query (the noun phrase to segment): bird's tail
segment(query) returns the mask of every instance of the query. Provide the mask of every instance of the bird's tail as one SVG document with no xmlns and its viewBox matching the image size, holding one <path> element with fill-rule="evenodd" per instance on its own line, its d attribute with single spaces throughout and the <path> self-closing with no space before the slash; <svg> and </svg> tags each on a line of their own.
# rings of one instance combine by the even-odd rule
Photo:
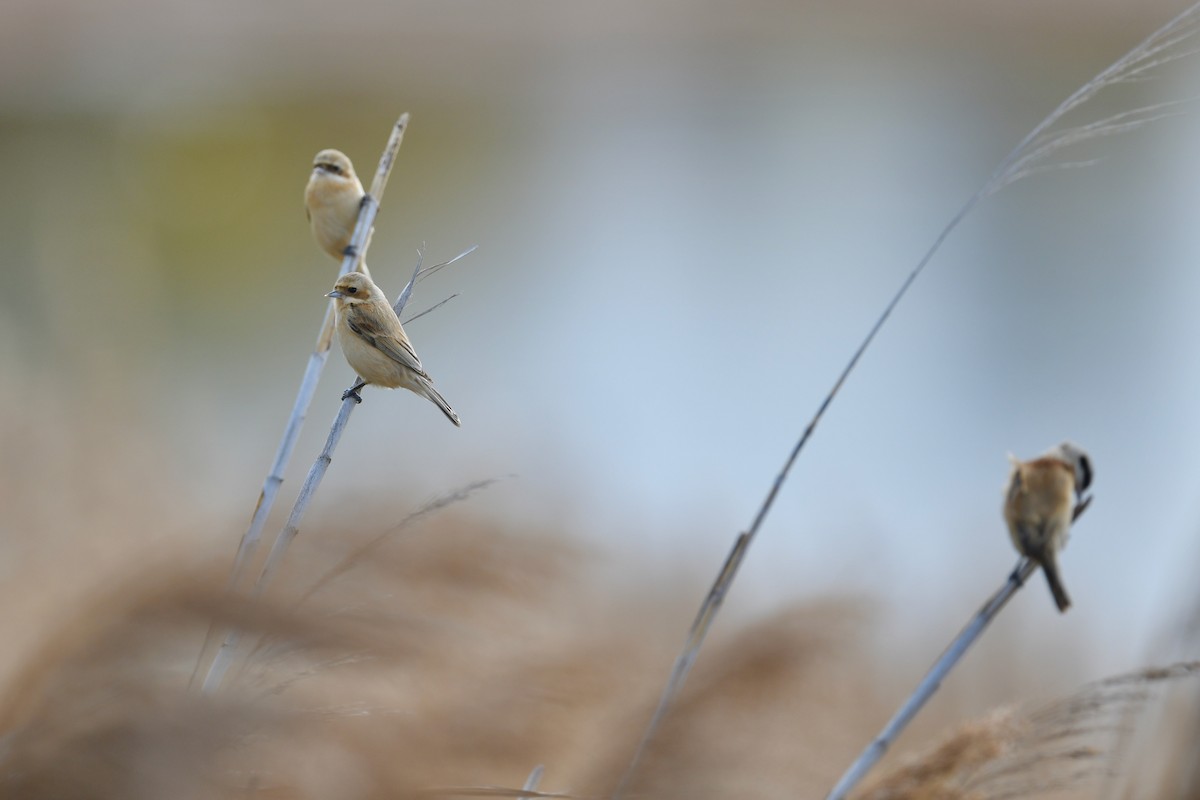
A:
<svg viewBox="0 0 1200 800">
<path fill-rule="evenodd" d="M 459 417 L 440 393 L 429 383 L 423 381 L 421 382 L 424 395 L 436 405 L 455 426 L 461 427 L 461 422 Z"/>
<path fill-rule="evenodd" d="M 1070 606 L 1071 602 L 1060 579 L 1055 558 L 1053 552 L 1047 552 L 1042 562 L 1042 567 L 1050 589 L 1060 613 L 1065 613 Z"/>
</svg>

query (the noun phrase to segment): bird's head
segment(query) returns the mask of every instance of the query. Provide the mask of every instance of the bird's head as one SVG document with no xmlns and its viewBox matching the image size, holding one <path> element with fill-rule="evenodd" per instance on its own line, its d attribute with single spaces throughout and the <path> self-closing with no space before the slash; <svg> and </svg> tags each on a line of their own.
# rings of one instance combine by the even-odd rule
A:
<svg viewBox="0 0 1200 800">
<path fill-rule="evenodd" d="M 1081 496 L 1090 487 L 1093 479 L 1093 470 L 1090 458 L 1085 450 L 1073 442 L 1064 441 L 1046 454 L 1059 459 L 1071 466 L 1074 473 L 1076 495 Z"/>
<path fill-rule="evenodd" d="M 359 272 L 350 272 L 340 277 L 335 284 L 332 291 L 325 296 L 338 300 L 340 303 L 352 305 L 382 298 L 382 293 L 369 277 Z"/>
<path fill-rule="evenodd" d="M 319 152 L 314 158 L 313 167 L 314 176 L 329 176 L 337 178 L 348 178 L 352 179 L 356 177 L 350 159 L 343 153 L 335 149 L 326 149 Z"/>
</svg>

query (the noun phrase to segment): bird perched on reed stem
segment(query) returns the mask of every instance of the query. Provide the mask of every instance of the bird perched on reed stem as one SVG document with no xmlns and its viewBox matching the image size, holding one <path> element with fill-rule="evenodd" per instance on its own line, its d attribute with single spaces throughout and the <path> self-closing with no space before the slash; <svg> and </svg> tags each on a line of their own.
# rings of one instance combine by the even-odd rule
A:
<svg viewBox="0 0 1200 800">
<path fill-rule="evenodd" d="M 1012 541 L 1018 551 L 1041 566 L 1059 611 L 1064 613 L 1071 603 L 1058 572 L 1057 555 L 1066 545 L 1076 505 L 1091 484 L 1093 473 L 1090 458 L 1081 448 L 1070 442 L 1064 442 L 1035 459 L 1022 462 L 1010 454 L 1012 468 L 1006 490 L 1003 511 Z"/>
<path fill-rule="evenodd" d="M 312 171 L 305 190 L 306 213 L 315 239 L 323 251 L 339 262 L 347 254 L 360 209 L 366 194 L 349 158 L 337 149 L 324 149 L 315 156 Z M 364 261 L 361 265 L 361 271 L 370 274 Z"/>
<path fill-rule="evenodd" d="M 343 394 L 343 400 L 350 397 L 361 403 L 358 390 L 369 384 L 390 388 L 405 388 L 430 400 L 457 426 L 462 426 L 459 417 L 433 386 L 390 303 L 375 283 L 364 273 L 351 272 L 340 277 L 327 295 L 336 301 L 337 329 L 338 338 L 347 361 L 360 377 L 360 381 Z"/>
</svg>

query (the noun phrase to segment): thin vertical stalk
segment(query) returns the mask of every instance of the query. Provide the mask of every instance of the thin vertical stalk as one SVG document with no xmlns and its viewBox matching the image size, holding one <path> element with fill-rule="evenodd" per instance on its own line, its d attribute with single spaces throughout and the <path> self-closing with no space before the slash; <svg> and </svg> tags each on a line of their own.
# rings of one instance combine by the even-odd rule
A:
<svg viewBox="0 0 1200 800">
<path fill-rule="evenodd" d="M 310 354 L 303 378 L 276 454 L 264 483 L 249 526 L 242 538 L 235 556 L 228 585 L 230 591 L 237 588 L 260 543 L 263 530 L 273 507 L 304 423 L 332 344 L 335 318 L 332 299 L 326 310 L 314 351 Z M 355 229 L 338 273 L 339 277 L 358 268 L 363 262 L 381 199 L 401 145 L 409 120 L 409 113 L 401 114 L 391 131 L 372 182 L 371 188 L 361 207 Z M 194 684 L 215 629 L 210 625 L 190 682 Z"/>
</svg>

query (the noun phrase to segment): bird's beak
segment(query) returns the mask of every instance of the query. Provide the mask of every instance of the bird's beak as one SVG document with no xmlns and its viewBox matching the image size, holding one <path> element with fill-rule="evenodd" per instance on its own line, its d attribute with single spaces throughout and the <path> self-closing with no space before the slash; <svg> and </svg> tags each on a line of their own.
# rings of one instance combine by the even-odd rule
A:
<svg viewBox="0 0 1200 800">
<path fill-rule="evenodd" d="M 324 296 L 332 298 L 341 298 L 345 296 L 341 291 L 335 289 Z"/>
</svg>

